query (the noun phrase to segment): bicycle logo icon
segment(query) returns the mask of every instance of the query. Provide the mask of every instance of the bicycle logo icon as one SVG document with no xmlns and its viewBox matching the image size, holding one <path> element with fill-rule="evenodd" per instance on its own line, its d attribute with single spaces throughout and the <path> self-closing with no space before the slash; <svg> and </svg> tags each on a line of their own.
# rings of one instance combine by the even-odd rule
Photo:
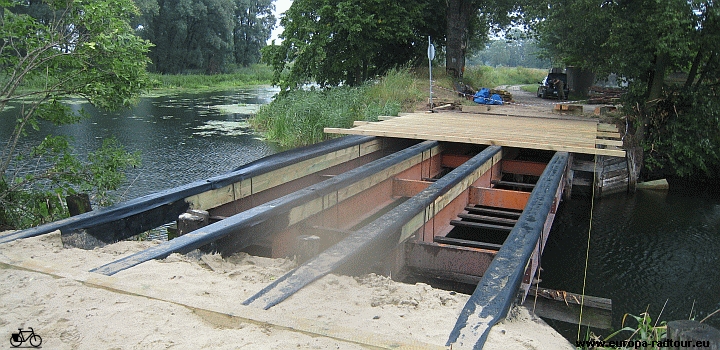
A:
<svg viewBox="0 0 720 350">
<path fill-rule="evenodd" d="M 18 328 L 19 333 L 13 333 L 10 339 L 10 343 L 12 347 L 18 347 L 24 342 L 28 341 L 30 345 L 37 348 L 41 345 L 42 339 L 39 335 L 35 333 L 32 327 L 28 327 L 30 331 L 23 331 L 22 328 Z"/>
</svg>

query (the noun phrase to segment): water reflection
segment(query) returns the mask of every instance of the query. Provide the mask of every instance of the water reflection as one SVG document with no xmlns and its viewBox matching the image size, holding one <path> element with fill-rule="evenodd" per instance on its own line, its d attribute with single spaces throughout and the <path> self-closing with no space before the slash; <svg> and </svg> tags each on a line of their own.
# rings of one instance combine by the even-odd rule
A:
<svg viewBox="0 0 720 350">
<path fill-rule="evenodd" d="M 125 200 L 222 173 L 277 151 L 278 147 L 261 139 L 249 126 L 247 119 L 260 105 L 269 103 L 278 90 L 267 86 L 223 92 L 216 91 L 198 94 L 181 94 L 166 96 L 142 98 L 134 108 L 116 112 L 109 112 L 98 110 L 81 100 L 69 101 L 74 112 L 84 108 L 91 117 L 76 124 L 60 126 L 42 125 L 39 131 L 30 130 L 29 135 L 23 139 L 20 148 L 26 149 L 36 144 L 48 133 L 71 136 L 73 140 L 71 144 L 83 159 L 88 151 L 97 149 L 104 138 L 115 136 L 129 151 L 140 151 L 142 155 L 142 166 L 128 172 L 128 184 L 117 192 Z M 0 138 L 6 140 L 13 126 L 8 122 L 15 119 L 2 116 L 0 120 Z M 17 113 L 16 109 L 3 111 L 3 115 Z"/>
<path fill-rule="evenodd" d="M 694 196 L 654 191 L 639 191 L 634 196 L 616 195 L 596 201 L 593 214 L 586 294 L 613 299 L 613 326 L 618 330 L 624 312 L 638 315 L 647 309 L 654 320 L 662 312 L 662 320 L 688 319 L 691 313 L 698 321 L 720 307 L 720 214 L 720 199 L 701 195 Z M 553 228 L 543 259 L 542 286 L 581 293 L 590 215 L 590 203 L 588 199 L 574 199 L 563 203 Z M 720 328 L 720 317 L 714 317 L 705 322 Z"/>
</svg>

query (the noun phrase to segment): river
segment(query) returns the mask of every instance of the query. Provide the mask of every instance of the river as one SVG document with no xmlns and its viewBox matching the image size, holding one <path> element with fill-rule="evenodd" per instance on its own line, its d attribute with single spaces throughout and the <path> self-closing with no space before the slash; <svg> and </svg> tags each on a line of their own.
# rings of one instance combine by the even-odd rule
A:
<svg viewBox="0 0 720 350">
<path fill-rule="evenodd" d="M 101 145 L 102 139 L 114 136 L 129 151 L 140 151 L 143 165 L 126 173 L 128 182 L 117 191 L 118 200 L 125 200 L 226 172 L 246 163 L 277 152 L 280 147 L 265 141 L 248 125 L 247 120 L 260 105 L 268 103 L 279 90 L 269 87 L 256 87 L 245 89 L 187 94 L 177 94 L 142 98 L 135 107 L 115 112 L 100 111 L 84 101 L 70 101 L 71 108 L 76 111 L 84 107 L 91 117 L 76 124 L 56 126 L 43 123 L 39 131 L 29 130 L 29 135 L 24 138 L 20 148 L 26 148 L 37 144 L 49 133 L 72 137 L 71 144 L 80 158 L 84 159 L 89 151 L 96 149 Z M 0 140 L 6 141 L 13 127 L 4 116 L 16 112 L 17 108 L 4 111 L 0 118 Z"/>
<path fill-rule="evenodd" d="M 639 190 L 633 195 L 619 194 L 596 200 L 592 213 L 586 287 L 586 294 L 613 299 L 613 326 L 619 330 L 624 312 L 638 316 L 647 310 L 654 321 L 662 311 L 661 320 L 688 319 L 692 315 L 698 321 L 714 311 L 720 309 L 720 218 L 720 199 L 717 195 L 647 190 Z M 591 201 L 586 197 L 563 202 L 556 218 L 542 259 L 541 286 L 578 293 L 582 291 L 590 222 Z M 720 329 L 720 313 L 705 321 Z M 552 324 L 560 328 L 569 328 L 567 324 Z M 625 325 L 636 326 L 633 319 Z"/>
<path fill-rule="evenodd" d="M 720 308 L 720 199 L 709 195 L 673 193 L 643 190 L 633 195 L 615 195 L 596 200 L 593 210 L 586 294 L 613 299 L 613 325 L 618 328 L 624 312 L 638 315 L 647 308 L 654 320 L 668 301 L 661 318 L 667 320 L 688 318 L 692 310 L 698 320 Z M 125 200 L 226 172 L 254 160 L 279 151 L 279 147 L 265 141 L 248 126 L 247 119 L 258 106 L 269 102 L 278 90 L 264 87 L 225 91 L 142 98 L 136 107 L 118 112 L 102 112 L 81 101 L 74 101 L 73 109 L 86 108 L 91 117 L 76 124 L 57 127 L 43 125 L 39 132 L 30 132 L 22 147 L 35 143 L 50 131 L 73 137 L 72 144 L 81 156 L 100 145 L 102 138 L 114 136 L 130 151 L 141 151 L 142 166 L 128 172 L 128 182 L 117 193 Z M 580 293 L 582 289 L 591 206 L 590 198 L 579 196 L 562 203 L 542 260 L 541 286 Z M 12 125 L 0 125 L 0 140 L 6 140 Z M 706 321 L 720 329 L 720 314 Z M 556 327 L 570 329 L 563 334 L 573 334 L 571 325 L 554 323 Z"/>
</svg>

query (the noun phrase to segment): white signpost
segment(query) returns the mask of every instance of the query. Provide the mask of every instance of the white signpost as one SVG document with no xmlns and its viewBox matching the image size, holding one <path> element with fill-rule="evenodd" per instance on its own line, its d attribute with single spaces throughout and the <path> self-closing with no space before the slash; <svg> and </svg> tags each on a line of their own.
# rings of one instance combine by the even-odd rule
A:
<svg viewBox="0 0 720 350">
<path fill-rule="evenodd" d="M 430 89 L 430 93 L 429 104 L 431 112 L 433 108 L 433 103 L 432 82 L 432 60 L 434 59 L 435 55 L 435 48 L 433 44 L 431 42 L 431 38 L 432 37 L 428 36 L 428 40 L 429 44 L 428 48 L 429 70 Z"/>
</svg>

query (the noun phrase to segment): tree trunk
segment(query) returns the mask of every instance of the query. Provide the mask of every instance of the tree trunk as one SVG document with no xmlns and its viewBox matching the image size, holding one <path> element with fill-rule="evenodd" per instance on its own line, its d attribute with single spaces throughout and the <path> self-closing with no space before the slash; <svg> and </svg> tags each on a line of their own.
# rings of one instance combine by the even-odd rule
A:
<svg viewBox="0 0 720 350">
<path fill-rule="evenodd" d="M 648 93 L 648 101 L 655 100 L 662 97 L 662 89 L 664 85 L 664 82 L 666 70 L 669 59 L 669 55 L 665 53 L 656 55 L 655 66 L 651 76 L 651 80 Z"/>
<path fill-rule="evenodd" d="M 467 39 L 469 17 L 472 10 L 472 5 L 470 0 L 447 0 L 447 7 L 446 60 L 446 70 L 449 75 L 458 79 L 462 78 L 465 65 L 465 53 L 467 45 Z"/>
<path fill-rule="evenodd" d="M 697 76 L 699 66 L 701 62 L 704 52 L 703 47 L 699 47 L 697 52 L 692 64 L 691 68 L 688 74 L 688 76 L 684 85 L 684 90 L 689 91 L 693 84 Z"/>
</svg>

